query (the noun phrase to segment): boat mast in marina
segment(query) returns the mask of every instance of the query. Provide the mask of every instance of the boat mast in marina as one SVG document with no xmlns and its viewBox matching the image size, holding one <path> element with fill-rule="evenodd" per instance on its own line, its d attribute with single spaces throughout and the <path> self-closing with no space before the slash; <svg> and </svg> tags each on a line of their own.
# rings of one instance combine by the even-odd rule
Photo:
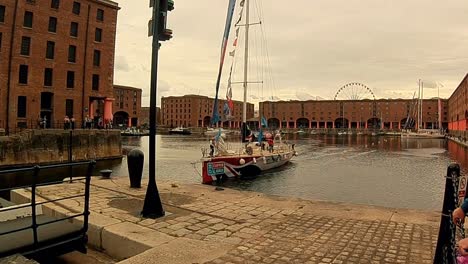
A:
<svg viewBox="0 0 468 264">
<path fill-rule="evenodd" d="M 247 128 L 246 127 L 247 117 L 247 96 L 248 74 L 248 56 L 249 48 L 248 50 L 249 32 L 249 28 L 250 18 L 249 20 L 250 13 L 249 0 L 246 0 L 245 6 L 246 10 L 246 14 L 245 35 L 245 44 L 244 65 L 244 81 L 243 88 L 244 86 L 243 105 L 243 110 L 242 117 L 243 127 Z"/>
</svg>

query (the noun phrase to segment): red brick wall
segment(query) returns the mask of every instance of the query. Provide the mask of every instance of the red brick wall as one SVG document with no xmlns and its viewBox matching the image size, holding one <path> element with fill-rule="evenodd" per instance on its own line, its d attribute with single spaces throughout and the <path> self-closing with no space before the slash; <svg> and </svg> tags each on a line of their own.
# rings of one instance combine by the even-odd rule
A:
<svg viewBox="0 0 468 264">
<path fill-rule="evenodd" d="M 115 101 L 113 103 L 113 112 L 114 116 L 117 112 L 124 112 L 128 114 L 130 118 L 138 118 L 138 125 L 142 124 L 140 119 L 141 111 L 141 104 L 142 90 L 138 88 L 130 87 L 126 86 L 114 85 L 114 97 Z M 122 102 L 120 99 L 123 98 Z M 121 101 L 122 103 L 122 108 L 121 105 Z M 121 91 L 123 94 L 122 96 Z"/>
<path fill-rule="evenodd" d="M 149 107 L 141 107 L 140 118 L 140 124 L 145 124 L 149 125 L 150 120 L 149 113 Z M 156 124 L 159 125 L 161 124 L 161 109 L 160 107 L 156 107 Z"/>
<path fill-rule="evenodd" d="M 6 114 L 6 107 L 9 53 L 11 32 L 14 32 L 12 51 L 9 102 L 9 125 L 10 129 L 16 128 L 18 122 L 35 123 L 41 110 L 41 92 L 48 92 L 53 93 L 53 109 L 51 113 L 52 120 L 60 123 L 65 115 L 65 99 L 72 99 L 74 108 L 73 115 L 79 125 L 84 114 L 84 108 L 89 106 L 89 96 L 108 98 L 113 98 L 113 75 L 116 23 L 118 7 L 109 1 L 81 0 L 75 0 L 81 3 L 81 11 L 79 15 L 72 14 L 73 0 L 60 1 L 59 10 L 50 8 L 50 0 L 36 0 L 34 4 L 30 4 L 25 1 L 19 0 L 17 10 L 15 15 L 15 0 L 1 0 L 0 5 L 6 5 L 6 22 L 0 25 L 0 31 L 3 35 L 0 56 L 2 60 L 0 67 L 0 95 L 2 101 L 0 109 L 0 127 L 5 127 Z M 27 96 L 27 118 L 17 118 L 17 96 Z M 29 66 L 28 85 L 18 84 L 19 65 L 24 64 Z M 21 41 L 23 36 L 31 36 L 30 56 L 20 55 Z M 50 88 L 44 86 L 44 68 L 53 68 L 53 84 Z M 45 58 L 47 41 L 55 41 L 55 58 L 51 60 Z M 24 11 L 33 12 L 33 29 L 23 27 Z M 68 45 L 73 45 L 77 46 L 76 57 L 76 63 L 68 63 Z M 67 71 L 75 71 L 75 84 L 73 89 L 66 89 Z M 57 33 L 48 33 L 49 16 L 57 17 Z M 99 91 L 91 91 L 92 74 L 100 74 L 100 80 Z M 94 48 L 101 51 L 100 67 L 93 66 L 93 60 Z M 70 37 L 70 22 L 78 22 L 78 37 Z M 97 44 L 94 40 L 96 26 L 103 29 L 102 42 Z M 97 8 L 104 9 L 104 22 L 99 22 L 96 18 Z M 16 26 L 12 25 L 14 15 L 16 19 Z M 85 88 L 83 92 L 83 76 Z"/>
<path fill-rule="evenodd" d="M 468 114 L 468 73 L 453 93 L 448 100 L 449 110 L 449 130 L 453 130 L 462 131 L 467 130 Z"/>
<path fill-rule="evenodd" d="M 268 102 L 260 102 L 261 115 L 269 119 L 277 119 L 282 123 L 287 122 L 288 127 L 293 127 L 297 125 L 299 119 L 307 119 L 312 126 L 317 122 L 326 122 L 329 128 L 334 126 L 334 123 L 341 122 L 343 117 L 348 120 L 348 124 L 353 123 L 365 122 L 374 117 L 382 120 L 384 124 L 390 128 L 390 123 L 392 124 L 392 128 L 397 129 L 399 125 L 408 115 L 408 108 L 414 104 L 414 100 L 394 99 L 381 99 L 373 101 L 369 100 L 349 101 L 336 101 L 332 100 L 316 101 L 290 101 Z M 423 123 L 438 123 L 438 99 L 430 99 L 423 102 Z M 447 122 L 446 111 L 441 111 L 443 122 Z M 446 108 L 446 100 L 443 100 L 442 106 Z M 416 120 L 416 116 L 412 117 Z"/>
<path fill-rule="evenodd" d="M 161 99 L 162 125 L 169 126 L 203 127 L 211 126 L 204 121 L 211 117 L 214 105 L 214 99 L 205 96 L 191 95 L 186 95 L 184 96 L 176 96 L 164 97 Z M 243 103 L 239 101 L 234 101 L 234 110 L 233 114 L 234 118 L 230 126 L 233 127 L 239 127 L 242 120 L 242 107 Z M 249 103 L 247 105 L 247 119 L 254 117 L 254 105 Z M 225 100 L 219 100 L 218 110 L 221 114 L 223 109 Z M 224 126 L 229 126 L 229 124 L 224 124 Z"/>
</svg>

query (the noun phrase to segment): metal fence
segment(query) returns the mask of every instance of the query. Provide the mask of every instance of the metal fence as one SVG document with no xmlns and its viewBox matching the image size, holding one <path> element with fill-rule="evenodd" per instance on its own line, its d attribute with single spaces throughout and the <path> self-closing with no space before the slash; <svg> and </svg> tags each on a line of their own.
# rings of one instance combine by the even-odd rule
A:
<svg viewBox="0 0 468 264">
<path fill-rule="evenodd" d="M 2 208 L 0 211 L 4 212 L 31 207 L 31 217 L 32 221 L 31 225 L 6 231 L 0 231 L 0 237 L 21 232 L 27 230 L 32 230 L 33 236 L 33 242 L 25 246 L 9 250 L 4 252 L 0 252 L 0 258 L 9 255 L 18 253 L 29 257 L 40 258 L 54 254 L 60 255 L 60 254 L 76 250 L 86 252 L 87 233 L 88 227 L 89 207 L 90 187 L 91 175 L 96 162 L 94 161 L 82 162 L 43 166 L 5 170 L 0 171 L 0 175 L 16 173 L 32 172 L 32 184 L 24 186 L 10 188 L 0 189 L 0 193 L 21 189 L 27 189 L 31 191 L 30 203 L 18 206 Z M 63 184 L 63 180 L 54 182 L 40 183 L 40 170 L 67 167 L 71 169 L 75 166 L 82 166 L 87 165 L 87 171 L 86 176 L 73 178 L 70 174 L 68 182 L 85 181 L 85 189 L 83 194 L 72 195 L 52 200 L 48 200 L 40 202 L 36 202 L 37 188 L 50 185 Z M 37 206 L 78 198 L 84 196 L 84 206 L 83 212 L 45 222 L 38 223 L 37 218 Z M 76 218 L 83 216 L 83 225 L 79 230 L 44 241 L 39 241 L 38 236 L 38 228 L 42 226 L 51 225 L 51 224 Z"/>
</svg>

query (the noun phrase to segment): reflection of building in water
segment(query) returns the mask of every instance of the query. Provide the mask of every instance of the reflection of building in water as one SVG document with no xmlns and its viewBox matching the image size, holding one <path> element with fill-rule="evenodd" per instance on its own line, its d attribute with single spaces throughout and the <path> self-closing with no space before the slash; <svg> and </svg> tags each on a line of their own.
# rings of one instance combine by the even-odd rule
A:
<svg viewBox="0 0 468 264">
<path fill-rule="evenodd" d="M 453 141 L 449 140 L 448 139 L 447 145 L 449 154 L 452 160 L 460 165 L 462 169 L 465 173 L 468 173 L 468 157 L 466 147 L 463 146 Z"/>
</svg>

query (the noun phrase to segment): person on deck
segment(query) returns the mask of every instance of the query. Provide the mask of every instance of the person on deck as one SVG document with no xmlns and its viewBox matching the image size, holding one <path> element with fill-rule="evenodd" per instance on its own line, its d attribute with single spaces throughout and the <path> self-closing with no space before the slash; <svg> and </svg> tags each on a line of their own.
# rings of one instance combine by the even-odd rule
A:
<svg viewBox="0 0 468 264">
<path fill-rule="evenodd" d="M 465 199 L 461 206 L 453 211 L 452 216 L 454 223 L 456 224 L 461 221 L 463 224 L 467 211 L 468 213 L 468 198 L 466 199 Z M 465 239 L 461 239 L 458 243 L 458 247 L 460 255 L 462 255 L 457 258 L 458 259 L 458 263 L 468 263 L 468 238 L 463 238 Z"/>
<path fill-rule="evenodd" d="M 273 151 L 274 143 L 272 138 L 271 137 L 267 139 L 269 140 L 267 141 L 269 146 L 268 148 L 270 153 L 274 152 Z"/>
<path fill-rule="evenodd" d="M 215 144 L 215 140 L 214 138 L 210 140 L 210 157 L 213 157 L 214 155 L 215 146 L 216 142 Z"/>
</svg>

